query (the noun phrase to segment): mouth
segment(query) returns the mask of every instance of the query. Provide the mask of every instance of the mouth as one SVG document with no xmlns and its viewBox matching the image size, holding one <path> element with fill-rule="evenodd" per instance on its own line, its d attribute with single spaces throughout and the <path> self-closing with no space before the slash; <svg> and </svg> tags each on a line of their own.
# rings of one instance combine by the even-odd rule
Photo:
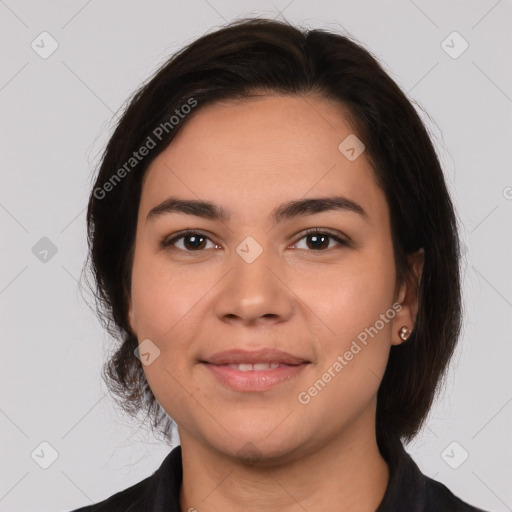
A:
<svg viewBox="0 0 512 512">
<path fill-rule="evenodd" d="M 272 349 L 266 349 L 250 352 L 239 349 L 217 353 L 199 362 L 207 369 L 210 375 L 214 377 L 220 384 L 234 391 L 243 392 L 265 391 L 277 385 L 286 383 L 300 375 L 311 362 L 288 353 Z"/>
<path fill-rule="evenodd" d="M 290 366 L 283 363 L 273 363 L 261 362 L 253 364 L 249 363 L 238 363 L 222 365 L 216 365 L 219 366 L 226 366 L 230 368 L 244 372 L 251 371 L 263 371 L 276 368 L 286 366 Z"/>
<path fill-rule="evenodd" d="M 259 350 L 250 351 L 241 349 L 227 350 L 210 355 L 199 362 L 217 382 L 233 391 L 242 392 L 266 391 L 279 384 L 283 385 L 301 374 L 311 362 L 305 359 L 283 351 L 272 348 L 263 348 Z"/>
<path fill-rule="evenodd" d="M 209 363 L 202 364 L 217 381 L 222 385 L 232 390 L 239 392 L 260 392 L 289 381 L 297 377 L 310 363 L 305 363 L 296 365 L 259 363 L 254 365 L 245 363 L 237 364 L 216 365 Z"/>
<path fill-rule="evenodd" d="M 271 348 L 263 348 L 258 350 L 250 351 L 242 349 L 235 349 L 218 352 L 207 357 L 200 362 L 209 364 L 220 365 L 236 365 L 240 366 L 252 364 L 253 368 L 246 367 L 244 371 L 259 370 L 267 370 L 268 368 L 261 365 L 269 365 L 278 368 L 272 365 L 284 365 L 295 366 L 311 362 L 307 360 L 291 354 L 287 352 Z M 243 372 L 245 368 L 240 368 Z"/>
</svg>

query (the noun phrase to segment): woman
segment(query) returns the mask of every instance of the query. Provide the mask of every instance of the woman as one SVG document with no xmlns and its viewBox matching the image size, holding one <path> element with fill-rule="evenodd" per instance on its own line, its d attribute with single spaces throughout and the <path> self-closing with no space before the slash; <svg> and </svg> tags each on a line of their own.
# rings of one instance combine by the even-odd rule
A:
<svg viewBox="0 0 512 512">
<path fill-rule="evenodd" d="M 457 342 L 461 320 L 459 249 L 455 214 L 432 142 L 412 105 L 368 51 L 346 37 L 320 30 L 305 31 L 272 20 L 241 20 L 197 40 L 174 56 L 135 94 L 107 146 L 89 202 L 88 223 L 91 261 L 102 311 L 122 343 L 105 368 L 105 378 L 128 412 L 144 411 L 169 440 L 174 421 L 181 441 L 152 476 L 96 505 L 78 510 L 219 511 L 476 511 L 441 484 L 424 476 L 403 448 L 402 441 L 411 441 L 423 423 Z"/>
</svg>

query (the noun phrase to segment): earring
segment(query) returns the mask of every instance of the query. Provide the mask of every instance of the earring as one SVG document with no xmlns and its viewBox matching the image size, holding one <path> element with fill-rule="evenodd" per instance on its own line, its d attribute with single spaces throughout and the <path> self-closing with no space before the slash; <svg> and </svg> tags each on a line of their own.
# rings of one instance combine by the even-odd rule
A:
<svg viewBox="0 0 512 512">
<path fill-rule="evenodd" d="M 400 329 L 399 334 L 400 338 L 404 341 L 407 341 L 411 333 L 410 329 L 406 326 L 404 326 Z"/>
</svg>

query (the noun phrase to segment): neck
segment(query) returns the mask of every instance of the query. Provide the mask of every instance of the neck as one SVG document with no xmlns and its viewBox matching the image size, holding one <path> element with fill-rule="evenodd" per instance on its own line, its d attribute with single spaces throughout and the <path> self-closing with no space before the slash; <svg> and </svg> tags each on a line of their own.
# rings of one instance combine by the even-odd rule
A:
<svg viewBox="0 0 512 512">
<path fill-rule="evenodd" d="M 241 506 L 247 512 L 291 512 L 307 510 L 311 512 L 337 509 L 346 512 L 374 512 L 382 500 L 388 484 L 389 476 L 388 466 L 378 450 L 373 422 L 361 416 L 354 424 L 332 439 L 317 443 L 309 448 L 299 447 L 293 455 L 287 454 L 286 462 L 269 463 L 263 460 L 251 465 L 220 453 L 203 442 L 199 442 L 185 432 L 179 432 L 182 450 L 183 477 L 180 495 L 181 511 L 192 510 L 214 512 L 226 512 L 239 511 Z M 361 425 L 370 425 L 374 428 L 363 429 Z"/>
</svg>

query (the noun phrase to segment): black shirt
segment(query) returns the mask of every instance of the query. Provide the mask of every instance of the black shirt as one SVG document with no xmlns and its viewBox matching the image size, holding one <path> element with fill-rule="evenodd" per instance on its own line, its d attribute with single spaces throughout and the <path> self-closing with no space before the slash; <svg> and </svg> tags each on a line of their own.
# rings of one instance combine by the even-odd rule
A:
<svg viewBox="0 0 512 512">
<path fill-rule="evenodd" d="M 389 464 L 390 476 L 385 494 L 376 512 L 485 512 L 464 502 L 457 497 L 444 485 L 423 475 L 415 463 L 400 443 L 395 461 Z M 159 468 L 149 477 L 99 503 L 74 510 L 73 512 L 180 512 L 179 498 L 182 474 L 181 446 L 176 446 L 166 457 Z"/>
</svg>

